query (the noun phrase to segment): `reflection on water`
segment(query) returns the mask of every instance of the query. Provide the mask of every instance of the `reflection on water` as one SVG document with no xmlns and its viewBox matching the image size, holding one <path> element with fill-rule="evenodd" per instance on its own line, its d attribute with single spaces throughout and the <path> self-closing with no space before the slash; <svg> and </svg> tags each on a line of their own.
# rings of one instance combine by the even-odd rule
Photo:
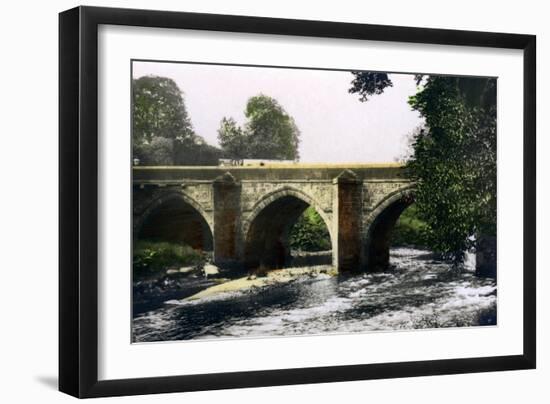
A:
<svg viewBox="0 0 550 404">
<path fill-rule="evenodd" d="M 140 342 L 212 338 L 276 336 L 359 332 L 385 330 L 471 326 L 496 324 L 496 284 L 494 280 L 475 277 L 469 264 L 461 271 L 453 270 L 449 264 L 435 259 L 426 251 L 408 248 L 396 248 L 391 251 L 392 270 L 387 272 L 333 277 L 322 275 L 315 277 L 304 276 L 291 282 L 243 291 L 231 292 L 216 296 L 175 304 L 168 304 L 158 309 L 138 315 L 133 321 L 133 337 L 135 342 Z"/>
</svg>

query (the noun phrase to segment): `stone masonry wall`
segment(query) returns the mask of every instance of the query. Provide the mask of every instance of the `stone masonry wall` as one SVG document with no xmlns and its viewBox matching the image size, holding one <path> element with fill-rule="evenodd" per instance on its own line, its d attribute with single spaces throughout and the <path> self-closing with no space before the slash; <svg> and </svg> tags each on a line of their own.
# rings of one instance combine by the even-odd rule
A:
<svg viewBox="0 0 550 404">
<path fill-rule="evenodd" d="M 344 235 L 345 229 L 339 229 L 338 224 L 346 224 L 354 232 L 359 231 L 358 242 L 365 243 L 369 225 L 391 199 L 412 187 L 412 183 L 403 178 L 399 167 L 352 169 L 338 168 L 309 170 L 287 169 L 283 170 L 259 169 L 252 170 L 215 167 L 207 170 L 170 168 L 141 168 L 134 173 L 133 203 L 134 215 L 134 223 L 138 223 L 150 210 L 161 206 L 163 199 L 177 195 L 194 207 L 205 219 L 219 245 L 224 245 L 221 257 L 230 258 L 233 250 L 237 260 L 242 253 L 247 231 L 252 221 L 264 208 L 277 199 L 286 196 L 292 196 L 301 199 L 315 208 L 325 221 L 333 242 L 333 248 L 339 249 L 338 239 L 345 244 L 347 256 L 352 256 L 349 248 L 355 248 L 355 238 Z M 341 193 L 337 189 L 347 189 L 348 185 L 337 187 L 333 181 L 337 178 L 342 179 L 342 175 L 349 176 L 358 186 L 357 191 Z M 236 228 L 230 240 L 216 234 L 216 230 L 226 229 L 233 226 Z M 231 223 L 222 220 L 221 210 L 216 217 L 216 200 L 222 210 L 226 210 L 231 213 Z M 229 178 L 236 186 L 230 189 L 226 185 L 215 187 L 214 182 Z M 335 218 L 335 205 L 339 210 L 339 220 Z M 349 220 L 341 216 L 343 211 L 345 215 L 351 215 Z"/>
</svg>

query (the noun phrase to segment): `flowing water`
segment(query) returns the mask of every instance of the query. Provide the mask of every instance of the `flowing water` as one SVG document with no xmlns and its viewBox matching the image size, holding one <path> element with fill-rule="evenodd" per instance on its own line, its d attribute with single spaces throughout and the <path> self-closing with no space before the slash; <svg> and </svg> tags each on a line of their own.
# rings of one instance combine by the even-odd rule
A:
<svg viewBox="0 0 550 404">
<path fill-rule="evenodd" d="M 490 325 L 496 325 L 496 280 L 474 277 L 472 264 L 467 262 L 461 270 L 453 269 L 450 264 L 436 259 L 427 251 L 409 248 L 393 248 L 391 252 L 391 270 L 381 273 L 362 274 L 351 276 L 331 276 L 323 274 L 316 276 L 301 276 L 291 282 L 244 290 L 224 293 L 195 300 L 171 301 L 159 308 L 138 314 L 133 321 L 133 341 L 140 342 L 198 339 L 206 338 L 257 337 L 359 332 L 387 330 Z"/>
</svg>

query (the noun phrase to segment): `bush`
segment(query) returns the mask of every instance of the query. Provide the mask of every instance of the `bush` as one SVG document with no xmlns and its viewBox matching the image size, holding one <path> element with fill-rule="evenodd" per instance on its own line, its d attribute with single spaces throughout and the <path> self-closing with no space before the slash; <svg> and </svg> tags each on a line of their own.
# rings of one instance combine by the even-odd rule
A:
<svg viewBox="0 0 550 404">
<path fill-rule="evenodd" d="M 133 265 L 134 275 L 139 276 L 144 276 L 153 274 L 157 272 L 162 271 L 171 266 L 180 266 L 203 265 L 205 261 L 205 256 L 200 252 L 186 245 L 180 245 L 167 242 L 161 242 L 140 240 L 134 245 L 133 254 Z"/>
<path fill-rule="evenodd" d="M 303 251 L 325 251 L 331 249 L 331 242 L 328 230 L 321 216 L 316 212 L 314 208 L 308 207 L 300 217 L 291 230 L 290 237 L 290 244 L 292 249 Z"/>
<path fill-rule="evenodd" d="M 428 246 L 425 235 L 427 224 L 418 218 L 417 209 L 415 205 L 413 205 L 404 210 L 394 227 L 391 237 L 392 245 L 397 246 L 407 246 L 422 247 L 426 248 Z"/>
<path fill-rule="evenodd" d="M 177 144 L 175 148 L 175 159 L 174 163 L 177 165 L 194 166 L 198 165 L 201 166 L 217 166 L 220 158 L 222 158 L 223 154 L 222 150 L 214 146 L 206 144 L 202 138 L 200 138 L 200 143 L 195 143 Z"/>
</svg>

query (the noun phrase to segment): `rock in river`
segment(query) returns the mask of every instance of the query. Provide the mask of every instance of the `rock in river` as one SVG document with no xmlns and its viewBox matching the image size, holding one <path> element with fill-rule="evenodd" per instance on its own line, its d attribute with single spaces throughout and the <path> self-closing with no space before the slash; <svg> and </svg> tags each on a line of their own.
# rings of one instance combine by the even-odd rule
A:
<svg viewBox="0 0 550 404">
<path fill-rule="evenodd" d="M 189 273 L 195 270 L 197 268 L 194 266 L 186 266 L 188 267 L 183 267 L 179 268 L 179 272 L 182 273 Z"/>
<path fill-rule="evenodd" d="M 204 271 L 205 276 L 208 276 L 215 275 L 219 274 L 219 268 L 214 265 L 210 264 L 206 264 L 203 269 Z"/>
</svg>

